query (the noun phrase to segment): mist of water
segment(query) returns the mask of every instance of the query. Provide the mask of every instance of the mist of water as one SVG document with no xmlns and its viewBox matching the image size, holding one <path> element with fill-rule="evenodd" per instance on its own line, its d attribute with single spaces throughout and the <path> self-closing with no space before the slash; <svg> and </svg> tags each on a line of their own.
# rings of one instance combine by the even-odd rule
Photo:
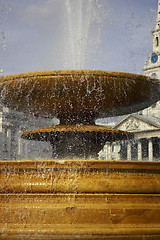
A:
<svg viewBox="0 0 160 240">
<path fill-rule="evenodd" d="M 0 11 L 1 9 L 0 14 L 1 12 L 0 17 L 0 28 L 1 26 L 0 35 L 0 55 L 2 56 L 4 52 L 6 49 L 6 37 L 5 24 L 7 20 L 9 12 L 11 11 L 12 7 L 11 0 L 5 1 L 0 0 Z M 1 57 L 0 58 L 0 76 L 4 75 L 3 74 L 3 63 Z"/>
<path fill-rule="evenodd" d="M 66 43 L 65 43 L 68 53 L 65 61 L 65 65 L 69 68 L 74 69 L 85 69 L 85 67 L 90 58 L 95 52 L 98 48 L 99 44 L 101 40 L 101 32 L 105 15 L 102 10 L 102 7 L 99 0 L 81 0 L 77 1 L 73 0 L 66 0 L 65 2 L 67 26 L 66 27 L 67 34 L 66 35 Z"/>
</svg>

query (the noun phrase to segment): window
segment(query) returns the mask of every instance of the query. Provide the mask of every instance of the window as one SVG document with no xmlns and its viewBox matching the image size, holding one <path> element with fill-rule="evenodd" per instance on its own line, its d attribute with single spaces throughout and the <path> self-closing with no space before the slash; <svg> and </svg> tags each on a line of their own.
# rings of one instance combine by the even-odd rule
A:
<svg viewBox="0 0 160 240">
<path fill-rule="evenodd" d="M 156 37 L 156 46 L 159 46 L 159 39 L 160 38 Z"/>
<path fill-rule="evenodd" d="M 151 77 L 156 78 L 157 77 L 156 73 L 152 73 Z"/>
</svg>

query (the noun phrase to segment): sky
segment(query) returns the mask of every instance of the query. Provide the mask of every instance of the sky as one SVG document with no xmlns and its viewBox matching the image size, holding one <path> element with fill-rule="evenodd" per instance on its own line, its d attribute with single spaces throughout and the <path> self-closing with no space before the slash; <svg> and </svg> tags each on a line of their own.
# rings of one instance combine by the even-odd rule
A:
<svg viewBox="0 0 160 240">
<path fill-rule="evenodd" d="M 137 73 L 142 74 L 143 72 L 144 62 L 152 51 L 152 31 L 154 27 L 157 15 L 158 0 L 0 0 L 0 69 L 3 69 L 5 75 L 16 73 L 46 70 L 77 69 L 92 69 Z"/>
</svg>

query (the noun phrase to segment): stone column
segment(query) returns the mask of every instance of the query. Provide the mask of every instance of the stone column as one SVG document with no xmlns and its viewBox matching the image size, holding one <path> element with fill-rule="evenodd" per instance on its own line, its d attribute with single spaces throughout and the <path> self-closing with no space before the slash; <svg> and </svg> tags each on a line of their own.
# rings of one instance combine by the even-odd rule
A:
<svg viewBox="0 0 160 240">
<path fill-rule="evenodd" d="M 111 143 L 109 142 L 107 143 L 106 154 L 106 158 L 107 160 L 111 160 L 112 159 L 111 152 Z"/>
<path fill-rule="evenodd" d="M 106 143 L 103 148 L 98 154 L 98 159 L 101 160 L 107 160 L 107 146 L 108 148 L 107 144 L 108 143 Z"/>
<path fill-rule="evenodd" d="M 138 142 L 138 160 L 141 161 L 142 161 L 142 146 L 141 139 L 139 139 Z"/>
<path fill-rule="evenodd" d="M 107 147 L 108 147 L 107 143 L 106 143 L 101 151 L 100 151 L 102 159 L 105 160 L 107 160 Z"/>
<path fill-rule="evenodd" d="M 22 139 L 20 137 L 17 139 L 18 150 L 17 151 L 17 158 L 20 159 L 21 159 L 22 145 Z M 20 136 L 20 130 L 19 132 L 19 136 Z"/>
<path fill-rule="evenodd" d="M 22 159 L 28 159 L 28 140 L 21 139 L 20 148 L 21 146 L 19 158 Z"/>
<path fill-rule="evenodd" d="M 7 160 L 11 160 L 11 140 L 12 142 L 11 135 L 11 129 L 8 128 L 6 134 L 7 140 L 6 138 L 7 144 L 7 150 L 6 148 L 7 154 Z"/>
<path fill-rule="evenodd" d="M 148 149 L 149 153 L 148 152 L 149 157 L 149 161 L 153 161 L 153 145 L 152 138 L 150 138 L 149 141 Z"/>
<path fill-rule="evenodd" d="M 17 142 L 18 136 L 17 129 L 14 127 L 12 127 L 11 132 L 11 149 L 10 153 L 11 151 L 10 155 L 12 160 L 16 160 L 17 158 L 17 153 L 18 147 Z"/>
<path fill-rule="evenodd" d="M 130 142 L 128 142 L 127 147 L 127 160 L 131 160 L 131 148 L 132 146 Z"/>
<path fill-rule="evenodd" d="M 114 154 L 115 160 L 120 160 L 120 144 L 117 142 L 115 146 L 115 153 Z"/>
</svg>

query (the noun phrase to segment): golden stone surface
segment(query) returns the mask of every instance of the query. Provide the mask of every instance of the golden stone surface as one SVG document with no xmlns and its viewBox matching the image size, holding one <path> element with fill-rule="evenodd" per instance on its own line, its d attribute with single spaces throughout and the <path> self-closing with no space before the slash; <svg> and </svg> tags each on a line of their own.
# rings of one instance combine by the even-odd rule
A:
<svg viewBox="0 0 160 240">
<path fill-rule="evenodd" d="M 4 161 L 0 162 L 0 178 L 1 182 L 0 197 L 0 210 L 1 214 L 0 219 L 0 239 L 130 239 L 138 240 L 151 239 L 160 239 L 160 162 L 139 162 L 117 161 L 99 161 L 65 160 L 61 161 L 49 160 L 43 160 L 35 161 L 27 160 L 25 161 Z"/>
<path fill-rule="evenodd" d="M 67 122 L 75 121 L 84 122 L 93 122 L 96 118 L 110 116 L 121 115 L 141 110 L 146 107 L 159 100 L 160 96 L 159 81 L 142 75 L 141 75 L 118 72 L 87 70 L 60 70 L 58 71 L 48 71 L 24 73 L 5 76 L 0 78 L 0 83 L 1 103 L 11 108 L 19 111 L 33 113 L 42 116 L 56 116 L 61 119 L 61 124 L 67 124 Z"/>
</svg>

